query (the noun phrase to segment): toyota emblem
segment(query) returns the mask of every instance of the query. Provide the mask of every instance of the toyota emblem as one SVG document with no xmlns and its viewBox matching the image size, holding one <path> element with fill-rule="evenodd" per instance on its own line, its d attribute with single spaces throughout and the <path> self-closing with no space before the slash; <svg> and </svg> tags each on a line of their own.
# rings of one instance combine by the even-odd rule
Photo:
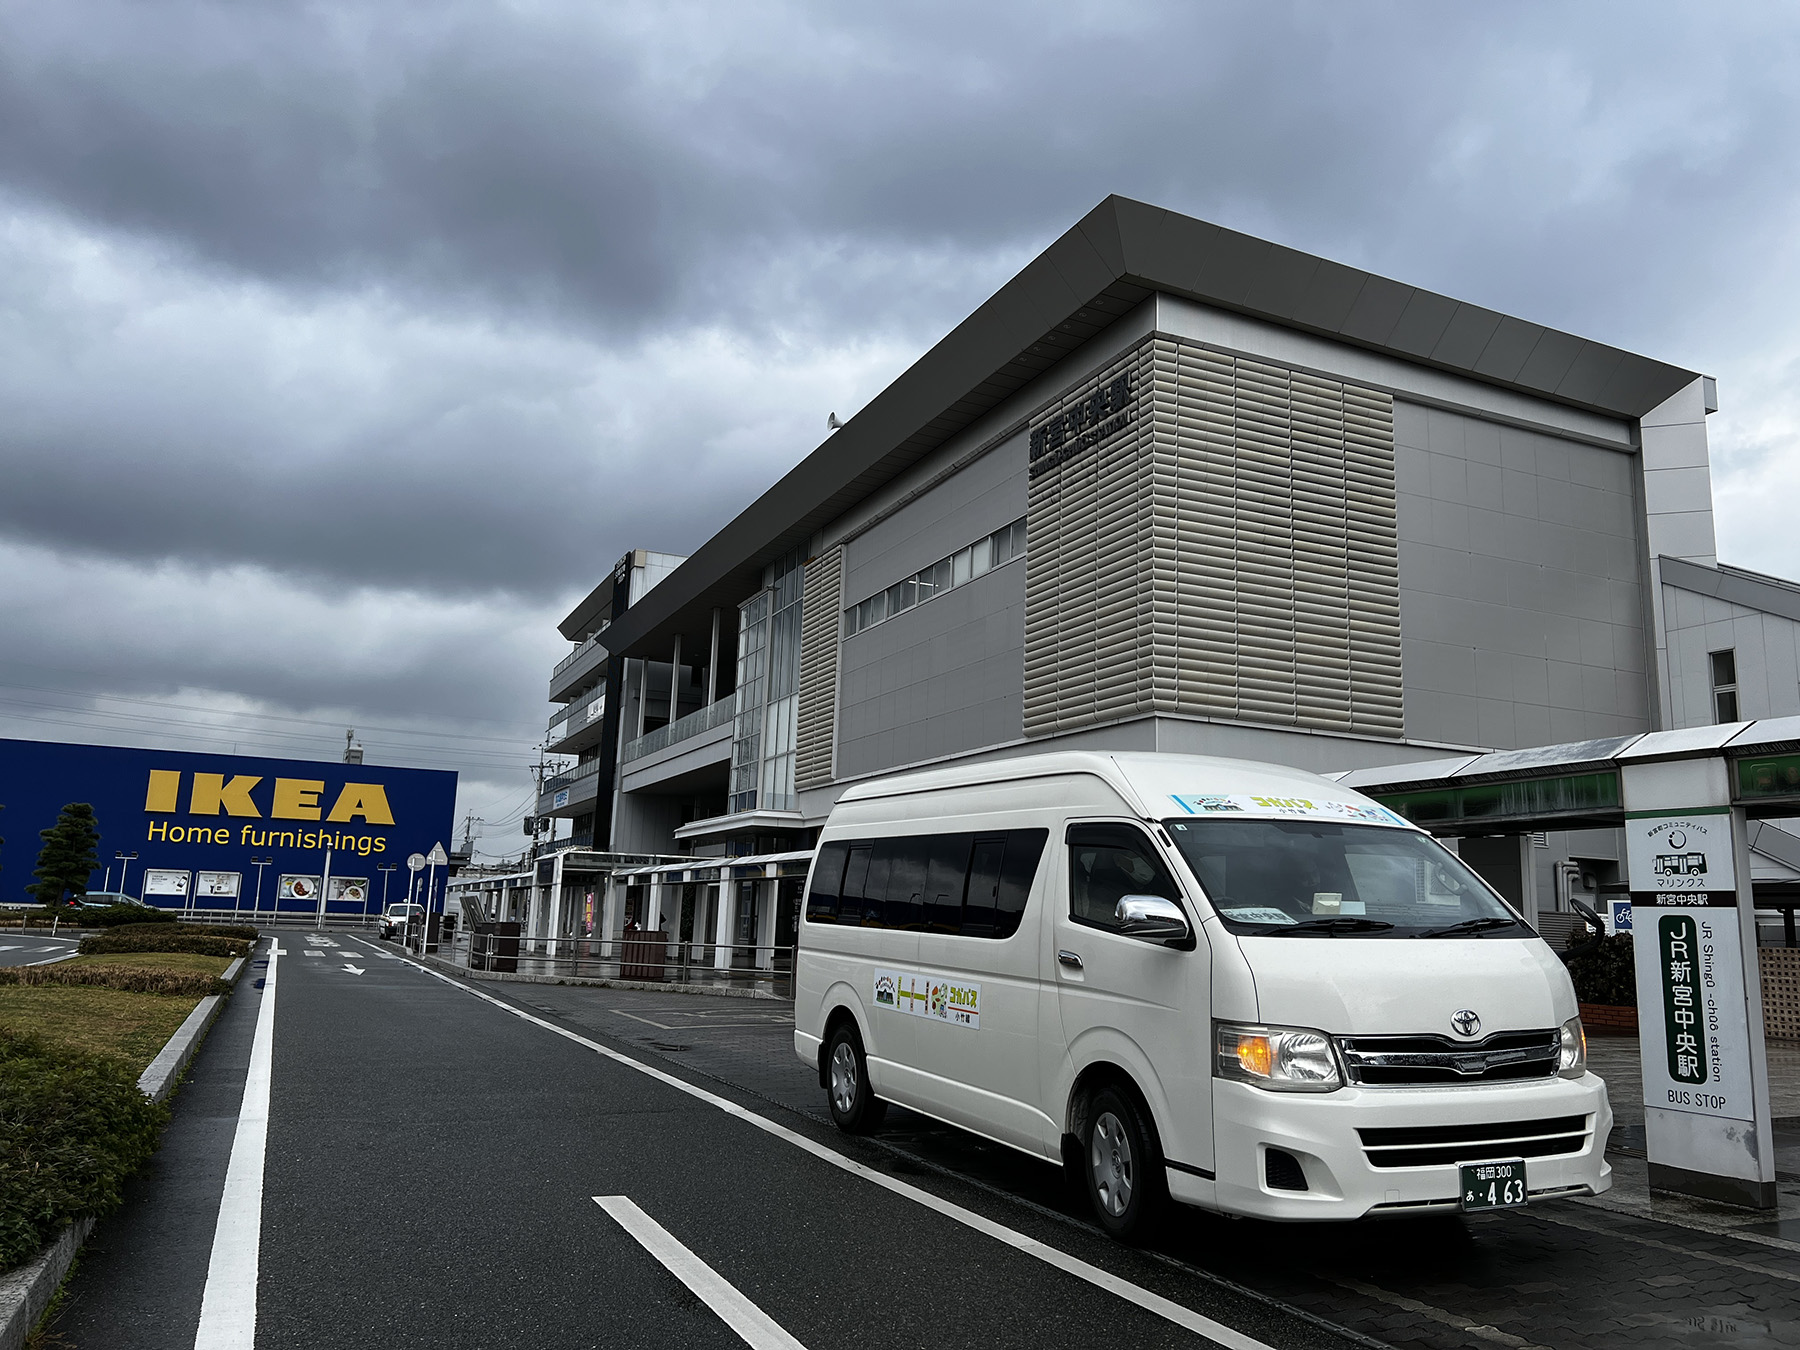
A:
<svg viewBox="0 0 1800 1350">
<path fill-rule="evenodd" d="M 1465 1037 L 1472 1037 L 1480 1030 L 1481 1024 L 1480 1017 L 1471 1009 L 1461 1009 L 1452 1014 L 1450 1020 L 1454 1030 L 1459 1034 Z"/>
</svg>

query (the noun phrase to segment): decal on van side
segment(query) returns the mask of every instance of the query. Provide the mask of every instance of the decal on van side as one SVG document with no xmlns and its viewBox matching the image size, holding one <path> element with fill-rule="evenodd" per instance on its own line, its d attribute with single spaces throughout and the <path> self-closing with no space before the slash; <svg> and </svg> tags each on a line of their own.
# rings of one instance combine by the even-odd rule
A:
<svg viewBox="0 0 1800 1350">
<path fill-rule="evenodd" d="M 889 1007 L 905 1014 L 930 1018 L 973 1029 L 979 1029 L 980 984 L 968 982 L 957 983 L 943 978 L 879 968 L 874 974 L 874 1002 L 881 1007 Z"/>
<path fill-rule="evenodd" d="M 1191 815 L 1215 815 L 1225 813 L 1253 813 L 1259 815 L 1294 816 L 1355 821 L 1382 825 L 1405 826 L 1407 821 L 1382 806 L 1335 801 L 1314 801 L 1310 799 L 1239 794 L 1171 795 L 1171 799 L 1184 811 Z"/>
</svg>

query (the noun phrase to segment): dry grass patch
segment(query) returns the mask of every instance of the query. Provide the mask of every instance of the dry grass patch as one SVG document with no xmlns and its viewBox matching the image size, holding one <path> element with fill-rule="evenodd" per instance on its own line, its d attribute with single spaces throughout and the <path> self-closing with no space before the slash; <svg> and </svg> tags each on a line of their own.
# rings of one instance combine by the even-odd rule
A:
<svg viewBox="0 0 1800 1350">
<path fill-rule="evenodd" d="M 125 953 L 79 956 L 60 964 L 72 967 L 95 966 L 112 966 L 139 969 L 169 971 L 196 975 L 219 976 L 231 965 L 232 958 L 180 952 L 156 952 L 152 953 Z"/>
<path fill-rule="evenodd" d="M 106 1056 L 125 1065 L 134 1074 L 142 1073 L 199 1000 L 84 986 L 0 985 L 0 1027 L 37 1038 L 54 1048 Z"/>
</svg>

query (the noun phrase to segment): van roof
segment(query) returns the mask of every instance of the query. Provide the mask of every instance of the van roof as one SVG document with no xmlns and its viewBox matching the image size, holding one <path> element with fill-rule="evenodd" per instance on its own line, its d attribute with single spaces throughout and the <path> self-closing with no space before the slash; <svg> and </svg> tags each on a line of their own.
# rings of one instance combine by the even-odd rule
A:
<svg viewBox="0 0 1800 1350">
<path fill-rule="evenodd" d="M 1220 810 L 1248 816 L 1283 816 L 1314 813 L 1312 807 L 1324 808 L 1319 814 L 1400 826 L 1409 824 L 1362 794 L 1315 774 L 1286 766 L 1231 758 L 1160 752 L 1109 753 L 1066 751 L 957 764 L 853 785 L 838 799 L 843 802 L 865 801 L 1032 778 L 1079 774 L 1100 778 L 1144 818 L 1210 813 L 1203 802 L 1216 801 Z"/>
</svg>

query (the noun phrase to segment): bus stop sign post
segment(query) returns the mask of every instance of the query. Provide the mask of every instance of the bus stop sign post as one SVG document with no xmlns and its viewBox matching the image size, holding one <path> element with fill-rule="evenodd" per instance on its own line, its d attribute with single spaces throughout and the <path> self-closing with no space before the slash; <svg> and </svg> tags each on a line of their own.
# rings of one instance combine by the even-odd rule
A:
<svg viewBox="0 0 1800 1350">
<path fill-rule="evenodd" d="M 1717 757 L 1623 764 L 1622 777 L 1648 1163 L 1650 1187 L 1760 1209 L 1774 1209 L 1777 1203 L 1770 1099 L 1745 811 L 1730 804 L 1729 763 Z"/>
</svg>

